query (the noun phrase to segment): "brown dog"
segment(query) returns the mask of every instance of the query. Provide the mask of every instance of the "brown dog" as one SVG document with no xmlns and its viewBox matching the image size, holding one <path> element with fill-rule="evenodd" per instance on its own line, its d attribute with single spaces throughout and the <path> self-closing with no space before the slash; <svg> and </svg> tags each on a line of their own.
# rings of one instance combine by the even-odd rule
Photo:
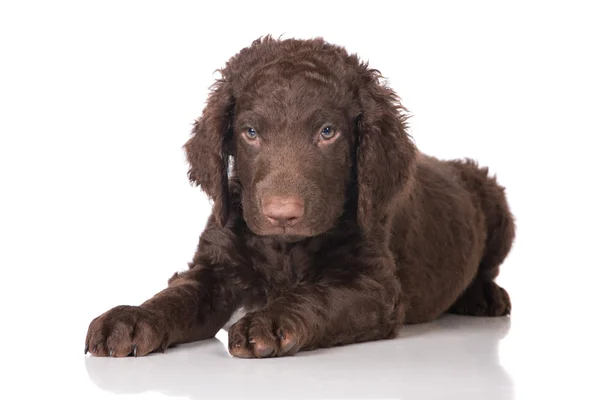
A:
<svg viewBox="0 0 600 400">
<path fill-rule="evenodd" d="M 254 309 L 232 326 L 229 332 L 229 353 L 239 357 L 266 357 L 290 355 L 304 350 L 394 337 L 403 324 L 431 321 L 445 312 L 496 317 L 511 312 L 507 293 L 493 281 L 514 240 L 514 223 L 502 188 L 472 161 L 441 161 L 418 152 L 406 132 L 406 114 L 394 92 L 382 83 L 380 74 L 343 49 L 320 40 L 275 40 L 266 36 L 240 52 L 228 61 L 185 148 L 190 166 L 189 178 L 214 200 L 213 212 L 201 237 L 198 249 L 187 271 L 173 275 L 167 288 L 140 306 L 118 306 L 91 321 L 84 349 L 98 356 L 144 355 L 176 344 L 214 337 L 238 308 Z"/>
</svg>

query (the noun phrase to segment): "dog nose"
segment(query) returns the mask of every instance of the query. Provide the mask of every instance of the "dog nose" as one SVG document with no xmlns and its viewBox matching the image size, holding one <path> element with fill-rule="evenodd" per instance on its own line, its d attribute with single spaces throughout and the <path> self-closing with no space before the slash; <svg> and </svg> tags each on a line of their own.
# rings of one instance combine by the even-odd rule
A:
<svg viewBox="0 0 600 400">
<path fill-rule="evenodd" d="M 304 203 L 303 199 L 297 196 L 288 196 L 284 197 L 278 196 L 267 197 L 263 202 L 263 213 L 272 226 L 292 226 L 299 222 L 304 212 Z"/>
</svg>

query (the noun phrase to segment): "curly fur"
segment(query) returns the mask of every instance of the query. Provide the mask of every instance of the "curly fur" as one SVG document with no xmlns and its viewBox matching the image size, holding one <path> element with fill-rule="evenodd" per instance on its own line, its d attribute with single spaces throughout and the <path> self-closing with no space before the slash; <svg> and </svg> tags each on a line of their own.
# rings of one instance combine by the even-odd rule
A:
<svg viewBox="0 0 600 400">
<path fill-rule="evenodd" d="M 174 274 L 167 288 L 137 308 L 119 306 L 96 318 L 90 325 L 85 348 L 98 356 L 142 355 L 177 344 L 212 337 L 240 307 L 252 310 L 232 326 L 229 333 L 229 351 L 237 357 L 266 357 L 288 355 L 304 350 L 394 337 L 403 324 L 431 321 L 446 312 L 474 315 L 499 316 L 510 313 L 509 295 L 493 281 L 513 242 L 516 227 L 501 186 L 472 160 L 441 161 L 418 151 L 407 133 L 406 112 L 395 92 L 384 83 L 381 74 L 344 49 L 321 40 L 276 40 L 266 36 L 232 57 L 221 71 L 222 77 L 215 83 L 201 117 L 196 121 L 191 138 L 185 145 L 191 182 L 200 186 L 213 201 L 213 210 L 188 271 Z M 299 224 L 285 228 L 270 226 L 262 210 L 265 197 L 291 195 L 304 199 L 304 213 Z M 335 127 L 336 140 L 320 141 L 318 134 L 324 123 Z M 261 138 L 250 142 L 243 132 L 252 124 Z"/>
</svg>

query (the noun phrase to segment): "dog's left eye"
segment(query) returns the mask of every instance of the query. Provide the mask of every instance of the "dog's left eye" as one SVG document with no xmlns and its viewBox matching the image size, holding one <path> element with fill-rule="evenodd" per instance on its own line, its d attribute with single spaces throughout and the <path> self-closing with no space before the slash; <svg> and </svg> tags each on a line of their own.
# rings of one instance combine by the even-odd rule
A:
<svg viewBox="0 0 600 400">
<path fill-rule="evenodd" d="M 320 134 L 321 138 L 324 140 L 329 140 L 333 138 L 335 136 L 336 132 L 334 128 L 330 126 L 326 126 L 328 127 L 323 128 Z"/>
</svg>

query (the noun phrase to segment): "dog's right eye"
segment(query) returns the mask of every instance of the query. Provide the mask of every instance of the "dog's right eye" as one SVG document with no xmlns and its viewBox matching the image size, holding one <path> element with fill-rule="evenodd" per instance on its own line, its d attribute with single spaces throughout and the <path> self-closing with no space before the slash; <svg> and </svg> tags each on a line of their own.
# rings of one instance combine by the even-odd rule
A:
<svg viewBox="0 0 600 400">
<path fill-rule="evenodd" d="M 244 132 L 245 136 L 250 140 L 255 140 L 258 136 L 258 135 L 255 129 L 250 127 L 248 128 L 246 128 Z"/>
</svg>

